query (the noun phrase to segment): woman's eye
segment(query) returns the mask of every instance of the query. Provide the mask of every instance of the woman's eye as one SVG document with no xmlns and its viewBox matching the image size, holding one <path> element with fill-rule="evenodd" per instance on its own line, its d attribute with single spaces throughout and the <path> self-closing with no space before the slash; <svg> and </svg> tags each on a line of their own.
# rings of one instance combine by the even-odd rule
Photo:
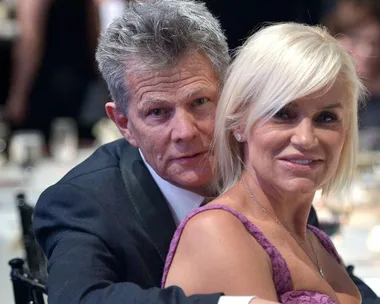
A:
<svg viewBox="0 0 380 304">
<path fill-rule="evenodd" d="M 285 108 L 283 108 L 279 110 L 274 116 L 274 118 L 281 119 L 287 119 L 291 118 L 290 115 L 289 110 Z"/>
<path fill-rule="evenodd" d="M 338 118 L 334 113 L 326 112 L 322 112 L 316 117 L 315 121 L 318 122 L 333 122 L 339 119 Z"/>
</svg>

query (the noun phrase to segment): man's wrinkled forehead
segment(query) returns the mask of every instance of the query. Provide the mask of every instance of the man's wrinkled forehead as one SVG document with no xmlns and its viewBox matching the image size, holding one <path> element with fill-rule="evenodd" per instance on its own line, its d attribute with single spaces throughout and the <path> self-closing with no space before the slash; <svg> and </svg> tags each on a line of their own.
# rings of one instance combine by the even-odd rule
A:
<svg viewBox="0 0 380 304">
<path fill-rule="evenodd" d="M 145 95 L 152 96 L 156 99 L 154 95 L 171 94 L 180 94 L 185 100 L 210 89 L 210 81 L 219 88 L 219 77 L 213 69 L 207 58 L 200 54 L 194 56 L 188 56 L 181 59 L 178 63 L 160 68 L 150 68 L 145 64 L 141 64 L 141 60 L 134 66 L 133 70 L 127 77 L 127 83 L 133 98 L 140 100 L 145 100 Z M 190 86 L 193 81 L 197 85 Z M 212 80 L 209 78 L 212 73 Z"/>
<path fill-rule="evenodd" d="M 134 74 L 161 74 L 170 73 L 174 70 L 179 69 L 177 71 L 184 70 L 184 63 L 192 59 L 192 58 L 200 60 L 204 63 L 209 63 L 218 79 L 221 78 L 220 73 L 215 69 L 211 63 L 210 59 L 202 52 L 196 50 L 190 50 L 186 53 L 174 58 L 155 58 L 155 59 L 144 56 L 136 56 L 128 59 L 128 61 L 124 64 L 128 67 L 129 75 Z"/>
</svg>

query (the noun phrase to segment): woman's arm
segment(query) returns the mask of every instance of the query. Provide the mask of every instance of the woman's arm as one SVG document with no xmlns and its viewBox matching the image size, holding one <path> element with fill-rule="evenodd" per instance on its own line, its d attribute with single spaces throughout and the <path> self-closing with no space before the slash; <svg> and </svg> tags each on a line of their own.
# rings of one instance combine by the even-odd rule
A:
<svg viewBox="0 0 380 304">
<path fill-rule="evenodd" d="M 241 222 L 233 215 L 221 210 L 210 210 L 199 214 L 189 220 L 184 229 L 167 276 L 166 286 L 176 285 L 181 287 L 187 295 L 217 292 L 222 292 L 226 295 L 255 295 L 259 298 L 271 301 L 278 301 L 272 277 L 271 261 L 265 251 L 247 231 Z M 262 300 L 255 299 L 250 303 L 266 303 Z"/>
</svg>

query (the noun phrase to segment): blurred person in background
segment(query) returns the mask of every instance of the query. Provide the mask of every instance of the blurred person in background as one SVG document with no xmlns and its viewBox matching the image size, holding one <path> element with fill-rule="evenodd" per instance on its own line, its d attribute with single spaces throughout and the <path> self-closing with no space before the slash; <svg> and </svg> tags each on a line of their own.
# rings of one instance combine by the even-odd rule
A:
<svg viewBox="0 0 380 304">
<path fill-rule="evenodd" d="M 95 3 L 91 0 L 18 0 L 17 5 L 17 19 L 19 27 L 19 36 L 14 46 L 10 90 L 5 106 L 5 114 L 13 129 L 38 129 L 44 132 L 47 139 L 52 120 L 57 117 L 71 117 L 76 119 L 86 95 L 88 85 L 97 75 L 94 57 L 96 42 L 99 32 L 99 19 Z M 80 135 L 87 136 L 89 132 L 80 128 Z"/>
<path fill-rule="evenodd" d="M 78 118 L 83 129 L 90 130 L 93 136 L 98 137 L 96 130 L 91 128 L 106 116 L 104 109 L 105 102 L 109 99 L 109 93 L 106 84 L 101 77 L 97 77 L 89 84 L 85 99 L 83 102 Z M 104 32 L 114 19 L 122 14 L 125 8 L 127 0 L 93 0 L 99 15 L 99 20 L 100 32 Z"/>
<path fill-rule="evenodd" d="M 336 37 L 344 48 L 351 53 L 356 63 L 358 72 L 369 92 L 369 97 L 364 107 L 359 110 L 360 145 L 361 149 L 380 149 L 380 47 L 380 0 L 339 0 L 334 8 L 324 18 L 323 22 L 329 29 L 332 35 Z"/>
</svg>

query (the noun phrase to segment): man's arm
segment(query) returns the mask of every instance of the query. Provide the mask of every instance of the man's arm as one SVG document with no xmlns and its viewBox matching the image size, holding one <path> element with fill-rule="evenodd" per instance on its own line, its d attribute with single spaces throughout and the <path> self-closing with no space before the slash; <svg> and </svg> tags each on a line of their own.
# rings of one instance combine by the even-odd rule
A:
<svg viewBox="0 0 380 304">
<path fill-rule="evenodd" d="M 17 2 L 17 17 L 20 33 L 13 49 L 13 58 L 10 89 L 9 96 L 6 102 L 5 109 L 7 117 L 11 122 L 17 125 L 24 121 L 27 109 L 28 97 L 41 61 L 44 44 L 44 33 L 48 11 L 51 4 L 51 0 L 23 0 Z"/>
<path fill-rule="evenodd" d="M 95 198 L 72 185 L 64 184 L 49 189 L 42 194 L 36 206 L 34 218 L 34 229 L 37 238 L 48 258 L 48 291 L 49 303 L 56 304 L 67 304 L 74 303 L 89 304 L 148 303 L 184 303 L 195 304 L 218 303 L 221 294 L 187 297 L 179 287 L 172 287 L 165 289 L 154 288 L 144 289 L 131 282 L 121 282 L 117 273 L 129 271 L 122 259 L 127 259 L 127 257 L 119 258 L 116 247 L 108 242 L 107 236 L 112 240 L 118 225 L 109 215 L 98 203 Z M 127 273 L 125 277 L 140 277 L 138 273 Z M 130 244 L 131 252 L 136 244 L 131 240 Z M 130 241 L 130 240 L 116 240 L 118 244 Z M 103 227 L 101 233 L 97 227 Z"/>
</svg>

